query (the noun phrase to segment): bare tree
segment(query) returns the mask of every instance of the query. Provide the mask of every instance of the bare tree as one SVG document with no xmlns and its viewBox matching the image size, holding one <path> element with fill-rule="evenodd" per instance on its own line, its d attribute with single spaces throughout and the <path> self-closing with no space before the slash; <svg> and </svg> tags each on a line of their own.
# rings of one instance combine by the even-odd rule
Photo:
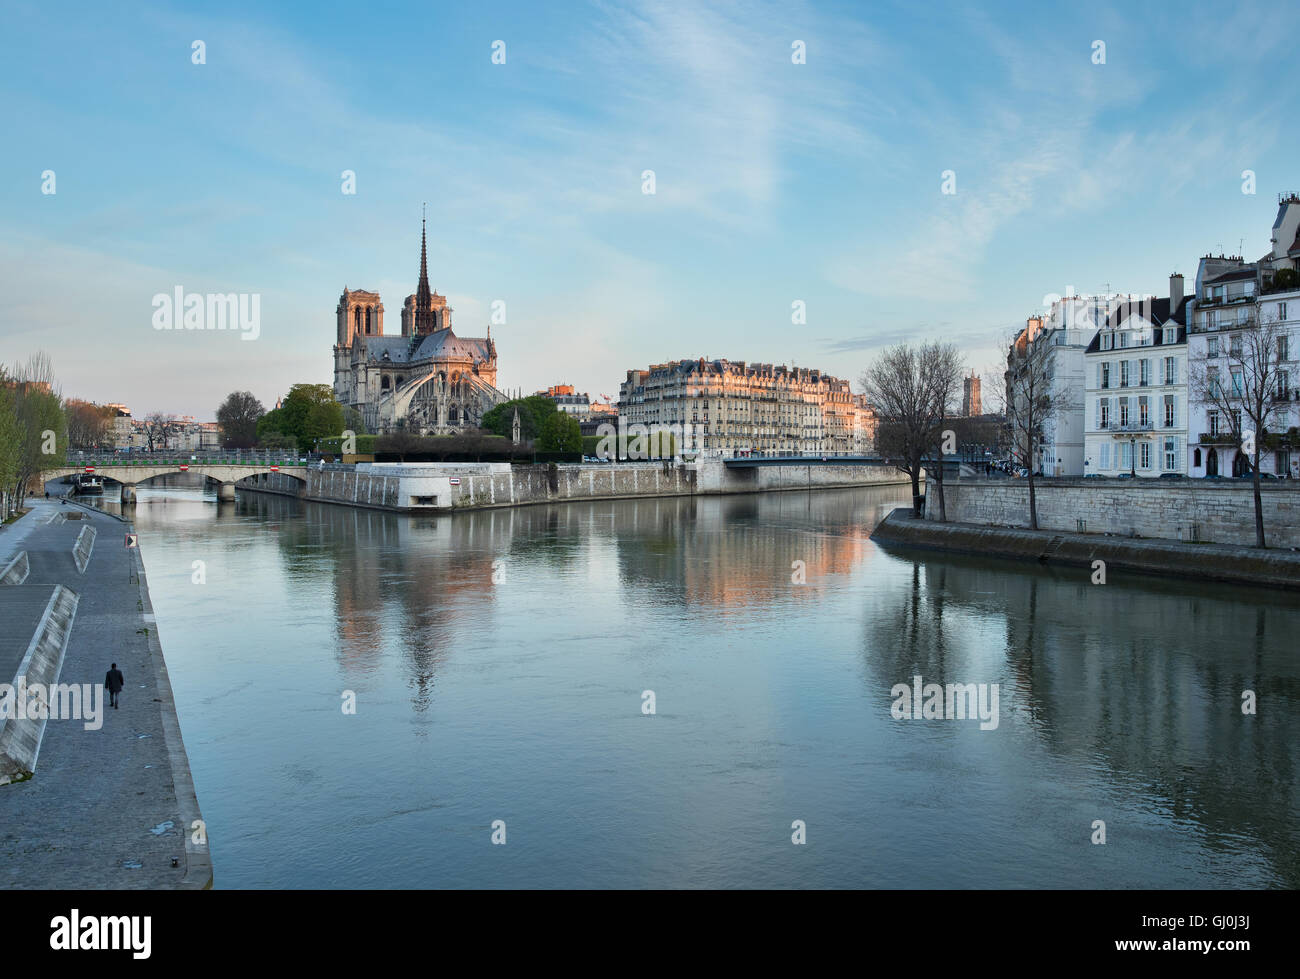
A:
<svg viewBox="0 0 1300 979">
<path fill-rule="evenodd" d="M 69 398 L 64 403 L 69 448 L 99 448 L 106 441 L 116 410 L 82 400 Z"/>
<path fill-rule="evenodd" d="M 947 522 L 944 488 L 944 456 L 955 451 L 956 433 L 949 426 L 949 422 L 960 403 L 961 383 L 965 365 L 955 346 L 949 343 L 933 343 L 920 348 L 922 374 L 928 384 L 934 412 L 933 440 L 930 450 L 937 462 L 933 468 L 934 480 L 938 498 L 940 522 Z M 932 473 L 927 466 L 927 480 Z"/>
<path fill-rule="evenodd" d="M 153 412 L 146 416 L 143 425 L 149 451 L 154 451 L 156 446 L 165 449 L 169 440 L 180 431 L 180 423 L 174 415 L 160 412 Z"/>
<path fill-rule="evenodd" d="M 897 467 L 909 475 L 912 486 L 914 518 L 921 515 L 920 477 L 924 470 L 926 455 L 933 450 L 941 436 L 942 396 L 950 386 L 940 379 L 950 358 L 961 364 L 950 344 L 927 343 L 915 348 L 905 342 L 885 350 L 870 364 L 860 380 L 868 401 L 874 405 L 879 421 L 877 448 L 885 456 L 898 458 Z"/>
<path fill-rule="evenodd" d="M 1053 358 L 1048 333 L 1032 329 L 1032 321 L 1008 343 L 1007 367 L 1002 384 L 995 387 L 995 395 L 1002 403 L 1002 412 L 1006 418 L 1010 452 L 1013 462 L 1026 470 L 1028 488 L 1030 529 L 1038 530 L 1035 465 L 1043 443 L 1045 423 L 1054 417 L 1062 404 L 1068 400 L 1068 395 L 1052 394 Z"/>
<path fill-rule="evenodd" d="M 1204 359 L 1193 363 L 1189 378 L 1190 398 L 1205 407 L 1213 420 L 1214 438 L 1233 446 L 1248 466 L 1252 475 L 1257 548 L 1266 548 L 1263 518 L 1259 463 L 1262 446 L 1270 425 L 1284 411 L 1286 375 L 1280 364 L 1286 357 L 1286 333 L 1275 317 L 1264 321 L 1255 319 L 1242 329 L 1232 333 L 1224 366 Z"/>
</svg>

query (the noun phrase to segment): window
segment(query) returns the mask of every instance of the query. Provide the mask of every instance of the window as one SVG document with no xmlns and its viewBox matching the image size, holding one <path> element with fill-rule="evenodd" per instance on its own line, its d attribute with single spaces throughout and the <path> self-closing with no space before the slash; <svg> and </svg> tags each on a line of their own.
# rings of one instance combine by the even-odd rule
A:
<svg viewBox="0 0 1300 979">
<path fill-rule="evenodd" d="M 1170 345 L 1177 342 L 1177 328 L 1167 328 L 1163 329 L 1163 344 Z"/>
<path fill-rule="evenodd" d="M 1208 414 L 1208 422 L 1209 434 L 1216 437 L 1219 433 L 1219 424 L 1220 420 L 1218 411 L 1210 411 Z"/>
<path fill-rule="evenodd" d="M 1278 304 L 1278 317 L 1281 322 L 1287 319 L 1287 302 L 1282 302 Z"/>
<path fill-rule="evenodd" d="M 1130 337 L 1126 331 L 1119 334 L 1120 345 L 1121 348 L 1128 348 Z"/>
<path fill-rule="evenodd" d="M 1111 442 L 1103 442 L 1100 448 L 1100 469 L 1111 469 Z"/>
<path fill-rule="evenodd" d="M 1242 413 L 1240 409 L 1232 409 L 1232 415 L 1233 431 L 1236 433 L 1242 433 Z"/>
<path fill-rule="evenodd" d="M 1242 370 L 1238 368 L 1231 369 L 1231 380 L 1232 396 L 1239 397 L 1243 396 L 1243 374 Z"/>
<path fill-rule="evenodd" d="M 1151 382 L 1150 379 L 1150 365 L 1151 363 L 1149 359 L 1143 359 L 1139 362 L 1140 370 L 1140 386 L 1149 386 Z"/>
<path fill-rule="evenodd" d="M 1132 442 L 1121 442 L 1118 447 L 1118 454 L 1117 467 L 1127 471 L 1132 468 Z"/>
<path fill-rule="evenodd" d="M 1151 443 L 1147 441 L 1139 442 L 1140 450 L 1140 469 L 1151 469 Z"/>
<path fill-rule="evenodd" d="M 1287 335 L 1282 335 L 1277 338 L 1278 361 L 1289 361 L 1288 339 Z"/>
<path fill-rule="evenodd" d="M 1164 358 L 1163 384 L 1177 384 L 1177 361 L 1175 357 L 1172 356 Z"/>
<path fill-rule="evenodd" d="M 1176 398 L 1173 394 L 1164 396 L 1164 426 L 1168 429 L 1176 426 Z"/>
<path fill-rule="evenodd" d="M 1229 351 L 1232 358 L 1240 359 L 1242 355 L 1242 338 L 1240 334 L 1233 334 L 1230 338 Z"/>
<path fill-rule="evenodd" d="M 1219 337 L 1212 336 L 1207 339 L 1207 356 L 1212 358 L 1219 357 Z"/>
<path fill-rule="evenodd" d="M 1139 398 L 1139 422 L 1143 428 L 1150 425 L 1149 403 L 1149 399 L 1146 395 Z"/>
<path fill-rule="evenodd" d="M 1167 437 L 1164 441 L 1164 460 L 1163 467 L 1165 471 L 1174 471 L 1177 467 L 1177 444 L 1175 439 Z"/>
<path fill-rule="evenodd" d="M 1283 370 L 1278 372 L 1277 387 L 1277 399 L 1284 400 L 1288 398 L 1290 386 L 1289 383 L 1289 372 Z"/>
<path fill-rule="evenodd" d="M 1290 452 L 1286 450 L 1280 450 L 1275 453 L 1275 464 L 1274 473 L 1281 476 L 1289 473 L 1291 464 L 1290 459 Z"/>
<path fill-rule="evenodd" d="M 1121 427 L 1129 425 L 1129 399 L 1125 397 L 1119 399 L 1119 423 Z"/>
<path fill-rule="evenodd" d="M 1110 412 L 1109 409 L 1109 398 L 1103 398 L 1098 400 L 1098 427 L 1102 429 L 1108 429 Z"/>
<path fill-rule="evenodd" d="M 1211 397 L 1217 397 L 1221 392 L 1218 368 L 1212 367 L 1207 369 L 1206 375 L 1207 379 L 1207 386 Z"/>
<path fill-rule="evenodd" d="M 1129 386 L 1130 380 L 1130 361 L 1125 360 L 1120 362 L 1120 387 L 1125 387 Z"/>
<path fill-rule="evenodd" d="M 1113 333 L 1102 333 L 1100 349 L 1104 350 L 1111 350 L 1114 346 Z"/>
<path fill-rule="evenodd" d="M 1105 362 L 1100 365 L 1100 387 L 1107 390 L 1110 386 L 1110 362 Z"/>
</svg>

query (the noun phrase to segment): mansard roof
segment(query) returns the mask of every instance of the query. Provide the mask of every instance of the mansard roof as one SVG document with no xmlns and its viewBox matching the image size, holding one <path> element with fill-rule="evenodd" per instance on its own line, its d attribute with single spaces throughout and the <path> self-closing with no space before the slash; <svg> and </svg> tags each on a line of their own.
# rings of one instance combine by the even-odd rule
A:
<svg viewBox="0 0 1300 979">
<path fill-rule="evenodd" d="M 1204 280 L 1203 285 L 1255 279 L 1257 273 L 1255 268 L 1252 266 L 1247 268 L 1232 270 L 1211 278 Z"/>
</svg>

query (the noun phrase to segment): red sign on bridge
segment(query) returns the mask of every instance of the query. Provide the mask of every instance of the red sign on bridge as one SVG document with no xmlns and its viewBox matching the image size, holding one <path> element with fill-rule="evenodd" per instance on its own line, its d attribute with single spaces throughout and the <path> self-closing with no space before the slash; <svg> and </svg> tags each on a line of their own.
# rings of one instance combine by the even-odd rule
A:
<svg viewBox="0 0 1300 979">
<path fill-rule="evenodd" d="M 89 473 L 94 472 L 94 467 L 89 465 L 84 467 L 84 472 Z"/>
</svg>

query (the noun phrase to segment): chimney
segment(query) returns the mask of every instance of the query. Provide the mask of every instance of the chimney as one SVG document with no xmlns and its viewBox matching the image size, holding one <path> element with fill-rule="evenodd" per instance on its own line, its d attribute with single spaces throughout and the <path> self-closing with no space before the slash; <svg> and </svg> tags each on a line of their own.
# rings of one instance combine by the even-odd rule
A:
<svg viewBox="0 0 1300 979">
<path fill-rule="evenodd" d="M 1169 284 L 1170 308 L 1170 316 L 1174 315 L 1183 301 L 1184 295 L 1183 276 L 1176 273 L 1170 276 Z"/>
</svg>

